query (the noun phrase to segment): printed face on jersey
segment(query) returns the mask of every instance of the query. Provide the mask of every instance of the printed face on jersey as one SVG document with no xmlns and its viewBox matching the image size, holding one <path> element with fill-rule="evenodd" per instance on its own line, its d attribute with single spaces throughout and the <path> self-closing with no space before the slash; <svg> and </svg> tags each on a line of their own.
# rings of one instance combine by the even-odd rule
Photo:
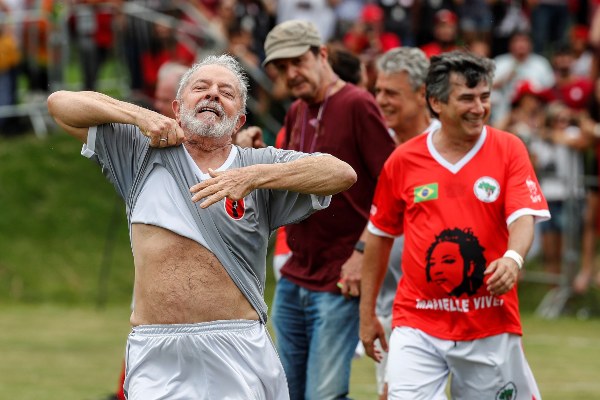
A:
<svg viewBox="0 0 600 400">
<path fill-rule="evenodd" d="M 454 288 L 458 287 L 463 282 L 463 271 L 465 261 L 460 253 L 460 248 L 457 243 L 447 242 L 441 242 L 434 249 L 429 260 L 429 272 L 432 280 L 443 288 L 448 293 L 452 292 Z"/>
<path fill-rule="evenodd" d="M 487 264 L 483 253 L 484 249 L 480 245 L 478 240 L 469 228 L 464 229 L 454 228 L 444 230 L 437 236 L 427 252 L 426 261 L 426 275 L 427 281 L 439 285 L 446 294 L 457 297 L 466 294 L 470 296 L 475 294 L 483 284 L 483 274 Z"/>
</svg>

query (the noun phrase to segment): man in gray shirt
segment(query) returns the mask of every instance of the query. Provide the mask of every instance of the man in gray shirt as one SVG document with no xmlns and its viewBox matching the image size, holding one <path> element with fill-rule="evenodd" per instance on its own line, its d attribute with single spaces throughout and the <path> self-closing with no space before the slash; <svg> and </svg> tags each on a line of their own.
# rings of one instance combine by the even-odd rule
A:
<svg viewBox="0 0 600 400">
<path fill-rule="evenodd" d="M 273 149 L 243 149 L 231 144 L 231 137 L 245 122 L 247 79 L 236 61 L 229 56 L 212 56 L 193 66 L 183 77 L 173 104 L 175 119 L 93 92 L 55 92 L 47 99 L 50 112 L 60 126 L 84 143 L 82 154 L 96 161 L 126 203 L 135 268 L 133 327 L 128 343 L 125 389 L 129 399 L 190 399 L 245 398 L 286 399 L 288 395 L 285 375 L 265 327 L 267 312 L 263 297 L 265 280 L 265 259 L 269 234 L 279 226 L 295 222 L 328 205 L 332 194 L 345 190 L 355 182 L 357 176 L 349 165 L 329 155 L 316 155 Z"/>
</svg>

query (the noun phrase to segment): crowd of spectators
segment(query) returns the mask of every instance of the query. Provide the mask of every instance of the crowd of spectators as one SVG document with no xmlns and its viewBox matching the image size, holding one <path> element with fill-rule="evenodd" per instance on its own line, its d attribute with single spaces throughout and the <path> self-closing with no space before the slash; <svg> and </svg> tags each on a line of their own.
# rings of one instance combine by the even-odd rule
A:
<svg viewBox="0 0 600 400">
<path fill-rule="evenodd" d="M 275 71 L 260 67 L 264 57 L 263 45 L 266 35 L 275 24 L 291 19 L 309 19 L 315 24 L 337 58 L 349 57 L 362 63 L 367 90 L 373 90 L 376 58 L 389 49 L 400 46 L 419 47 L 429 56 L 461 48 L 496 60 L 491 125 L 519 134 L 528 146 L 555 216 L 549 226 L 542 226 L 541 253 L 546 270 L 551 273 L 559 273 L 561 238 L 564 228 L 564 201 L 573 198 L 589 207 L 597 207 L 597 168 L 596 145 L 600 130 L 598 111 L 600 35 L 600 0 L 423 0 L 177 0 L 0 0 L 0 107 L 42 100 L 52 91 L 67 84 L 64 59 L 79 66 L 79 90 L 99 90 L 99 77 L 106 62 L 112 60 L 122 65 L 127 99 L 152 108 L 158 71 L 162 64 L 173 61 L 187 66 L 208 53 L 230 53 L 240 60 L 250 74 L 252 99 L 248 124 L 264 126 L 266 143 L 272 144 L 279 125 L 266 126 L 268 121 L 282 122 L 289 103 L 289 97 L 284 85 L 277 81 Z M 584 267 L 576 280 L 575 291 L 584 292 L 591 281 L 600 284 L 600 276 L 593 273 L 593 262 L 584 256 Z M 14 117 L 0 113 L 0 134 L 17 133 L 30 129 Z M 566 183 L 576 177 L 580 185 L 573 189 Z M 588 237 L 598 230 L 593 226 L 585 230 Z"/>
</svg>

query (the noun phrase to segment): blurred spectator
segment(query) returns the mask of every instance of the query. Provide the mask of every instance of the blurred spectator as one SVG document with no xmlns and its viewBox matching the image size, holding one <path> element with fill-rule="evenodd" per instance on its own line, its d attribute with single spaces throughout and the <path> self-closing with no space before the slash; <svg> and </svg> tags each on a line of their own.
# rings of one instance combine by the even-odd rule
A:
<svg viewBox="0 0 600 400">
<path fill-rule="evenodd" d="M 461 0 L 457 2 L 457 11 L 463 41 L 469 43 L 476 39 L 488 42 L 491 38 L 491 33 L 493 21 L 490 5 L 492 1 L 488 0 Z"/>
<path fill-rule="evenodd" d="M 425 45 L 421 46 L 421 48 L 427 57 L 430 58 L 435 55 L 438 55 L 442 53 L 452 51 L 457 49 L 458 29 L 458 19 L 456 14 L 446 8 L 438 11 L 435 15 L 433 23 L 433 40 Z"/>
<path fill-rule="evenodd" d="M 530 10 L 531 29 L 533 42 L 533 49 L 536 54 L 549 55 L 559 46 L 567 41 L 567 31 L 570 21 L 571 14 L 569 7 L 569 0 L 527 0 Z"/>
<path fill-rule="evenodd" d="M 265 1 L 259 0 L 237 0 L 235 3 L 234 13 L 237 23 L 241 30 L 249 32 L 251 37 L 248 44 L 249 50 L 256 55 L 261 62 L 264 58 L 264 51 L 263 46 L 266 36 L 275 23 L 275 12 L 265 5 Z"/>
<path fill-rule="evenodd" d="M 512 35 L 509 44 L 509 52 L 495 57 L 496 69 L 492 94 L 492 125 L 496 124 L 509 113 L 511 100 L 515 94 L 515 90 L 520 82 L 525 80 L 529 82 L 535 90 L 542 90 L 553 87 L 555 83 L 554 73 L 550 63 L 546 58 L 540 55 L 532 53 L 532 44 L 529 34 L 522 32 L 517 32 Z"/>
<path fill-rule="evenodd" d="M 384 16 L 382 8 L 374 4 L 366 4 L 361 11 L 361 17 L 344 36 L 343 41 L 344 45 L 353 53 L 360 56 L 365 65 L 367 78 L 366 88 L 372 92 L 376 77 L 375 59 L 381 54 L 391 49 L 401 45 L 399 37 L 393 33 L 384 31 Z"/>
<path fill-rule="evenodd" d="M 9 20 L 10 14 L 10 10 L 4 2 L 0 0 L 0 91 L 0 107 L 9 105 L 13 105 L 17 103 L 17 68 L 19 64 L 21 56 L 16 39 L 11 29 L 12 25 Z M 0 130 L 4 131 L 4 126 L 7 124 L 8 120 L 4 118 L 0 118 Z"/>
<path fill-rule="evenodd" d="M 481 57 L 491 57 L 491 48 L 489 43 L 486 39 L 475 38 L 469 42 L 466 46 L 467 50 Z"/>
<path fill-rule="evenodd" d="M 112 26 L 114 9 L 117 5 L 107 1 L 100 3 L 96 0 L 76 0 L 73 9 L 73 18 L 75 39 L 76 39 L 83 75 L 83 90 L 95 90 L 98 74 L 102 66 L 107 59 L 113 47 L 113 33 Z"/>
<path fill-rule="evenodd" d="M 541 135 L 540 130 L 543 129 L 545 118 L 545 107 L 550 98 L 549 91 L 543 91 L 537 90 L 527 81 L 520 82 L 512 99 L 510 112 L 501 120 L 495 125 L 498 129 L 510 132 L 518 136 L 528 147 L 535 138 Z"/>
<path fill-rule="evenodd" d="M 340 0 L 277 0 L 277 12 L 276 23 L 279 24 L 285 21 L 299 19 L 309 21 L 315 24 L 325 44 L 334 37 L 335 31 L 337 25 L 336 20 L 336 16 L 334 8 Z"/>
<path fill-rule="evenodd" d="M 416 40 L 415 27 L 423 25 L 422 21 L 416 19 L 417 15 L 417 10 L 419 6 L 419 1 L 415 0 L 392 1 L 386 0 L 380 0 L 379 3 L 384 12 L 384 30 L 394 33 L 398 35 L 403 46 L 412 47 L 416 46 Z"/>
<path fill-rule="evenodd" d="M 366 56 L 366 60 L 371 60 L 377 56 L 393 48 L 401 45 L 399 37 L 393 33 L 384 31 L 384 17 L 383 10 L 378 6 L 374 4 L 368 4 L 363 7 L 360 18 L 350 29 L 344 36 L 343 41 L 346 47 L 355 54 Z"/>
<path fill-rule="evenodd" d="M 157 82 L 154 97 L 154 110 L 165 116 L 175 119 L 172 103 L 175 98 L 177 88 L 180 80 L 183 75 L 189 68 L 189 66 L 170 61 L 163 64 L 159 69 L 157 77 Z"/>
<path fill-rule="evenodd" d="M 444 10 L 455 12 L 455 6 L 456 0 L 426 0 L 424 1 L 415 1 L 415 5 L 413 9 L 416 23 L 415 28 L 416 46 L 420 47 L 430 42 L 435 39 L 433 29 L 435 17 L 439 11 Z"/>
<path fill-rule="evenodd" d="M 585 214 L 583 220 L 583 228 L 581 250 L 581 267 L 573 282 L 573 291 L 578 294 L 585 294 L 591 283 L 600 287 L 600 271 L 596 262 L 596 251 L 597 233 L 600 222 L 598 218 L 600 209 L 599 194 L 599 155 L 600 147 L 599 143 L 600 135 L 600 82 L 598 78 L 595 82 L 593 95 L 587 109 L 587 113 L 580 116 L 580 125 L 582 130 L 593 143 L 588 148 L 586 161 L 584 165 L 586 194 Z"/>
<path fill-rule="evenodd" d="M 252 49 L 253 41 L 252 31 L 246 28 L 236 20 L 228 29 L 227 33 L 228 45 L 227 52 L 239 59 L 246 68 L 255 67 L 255 68 L 259 67 L 261 61 L 257 55 Z"/>
<path fill-rule="evenodd" d="M 571 28 L 570 35 L 570 44 L 575 59 L 572 66 L 572 74 L 575 76 L 581 76 L 593 79 L 592 74 L 593 53 L 590 49 L 589 40 L 589 28 L 584 25 L 576 25 Z"/>
<path fill-rule="evenodd" d="M 149 48 L 141 54 L 141 60 L 144 91 L 149 98 L 153 98 L 156 86 L 158 75 L 158 71 L 161 65 L 169 61 L 178 62 L 188 66 L 192 64 L 195 58 L 195 53 L 183 43 L 178 41 L 176 37 L 172 19 L 162 18 L 153 24 L 153 28 L 151 32 Z"/>
<path fill-rule="evenodd" d="M 580 202 L 583 198 L 583 186 L 577 182 L 583 173 L 583 159 L 579 150 L 580 146 L 575 144 L 582 140 L 581 130 L 574 122 L 572 111 L 560 101 L 555 101 L 548 106 L 546 114 L 545 125 L 541 132 L 541 136 L 534 138 L 529 147 L 542 191 L 547 200 L 552 219 L 540 223 L 541 239 L 541 252 L 544 271 L 551 274 L 559 274 L 561 270 L 562 256 L 562 239 L 565 232 L 565 220 L 568 216 L 565 206 L 567 200 L 574 200 Z M 575 182 L 575 191 L 570 190 Z"/>
<path fill-rule="evenodd" d="M 571 48 L 567 45 L 564 45 L 556 50 L 552 58 L 552 65 L 554 69 L 556 83 L 553 92 L 556 99 L 560 100 L 566 105 L 572 109 L 578 111 L 582 111 L 588 106 L 593 90 L 593 81 L 588 77 L 577 76 L 572 73 L 575 61 L 575 57 Z"/>
<path fill-rule="evenodd" d="M 45 93 L 49 90 L 48 65 L 49 57 L 47 44 L 51 27 L 51 16 L 54 7 L 53 0 L 24 0 L 26 10 L 35 10 L 39 11 L 40 19 L 28 20 L 24 23 L 23 32 L 23 69 L 28 82 L 31 95 L 46 98 Z"/>
<path fill-rule="evenodd" d="M 361 12 L 367 0 L 339 0 L 335 10 L 337 25 L 335 35 L 336 38 L 343 37 L 348 30 L 350 29 L 354 22 L 360 19 Z"/>
<path fill-rule="evenodd" d="M 492 14 L 493 25 L 492 32 L 492 56 L 496 56 L 508 52 L 509 44 L 510 39 L 515 32 L 526 32 L 530 30 L 530 25 L 529 20 L 522 6 L 522 1 L 511 1 L 501 0 L 499 1 L 492 1 L 490 7 Z"/>
</svg>

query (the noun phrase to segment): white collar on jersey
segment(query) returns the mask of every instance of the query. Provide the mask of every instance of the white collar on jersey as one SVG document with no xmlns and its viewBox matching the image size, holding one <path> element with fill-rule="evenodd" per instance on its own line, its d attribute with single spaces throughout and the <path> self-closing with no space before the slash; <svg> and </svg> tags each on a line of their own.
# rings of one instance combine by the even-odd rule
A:
<svg viewBox="0 0 600 400">
<path fill-rule="evenodd" d="M 427 142 L 427 146 L 430 153 L 433 158 L 441 165 L 448 170 L 454 174 L 458 173 L 477 153 L 483 145 L 487 136 L 487 129 L 485 125 L 478 140 L 471 150 L 460 159 L 457 163 L 453 164 L 444 159 L 441 155 L 435 148 L 433 144 L 433 135 L 440 129 L 433 130 L 428 133 Z"/>
</svg>

